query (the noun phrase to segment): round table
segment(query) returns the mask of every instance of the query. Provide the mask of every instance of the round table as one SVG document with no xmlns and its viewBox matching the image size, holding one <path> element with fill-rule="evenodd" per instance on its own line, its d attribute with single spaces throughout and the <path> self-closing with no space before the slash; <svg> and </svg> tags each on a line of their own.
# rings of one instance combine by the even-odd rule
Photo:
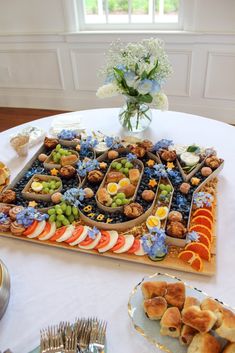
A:
<svg viewBox="0 0 235 353">
<path fill-rule="evenodd" d="M 160 352 L 135 331 L 128 316 L 127 304 L 130 293 L 133 288 L 144 276 L 158 272 L 158 268 L 85 254 L 77 253 L 12 239 L 0 238 L 0 257 L 7 266 L 11 277 L 11 295 L 8 308 L 0 323 L 0 351 L 10 347 L 14 353 L 28 352 L 39 344 L 39 330 L 50 324 L 55 324 L 62 320 L 73 320 L 77 317 L 95 316 L 107 320 L 108 324 L 107 332 L 108 352 L 116 353 L 123 352 L 134 353 L 138 352 L 145 353 L 152 351 Z M 225 159 L 225 167 L 219 176 L 218 193 L 217 256 L 217 268 L 216 275 L 212 277 L 206 277 L 199 275 L 167 270 L 167 273 L 175 275 L 209 294 L 235 307 L 235 258 L 234 254 L 235 242 L 235 185 L 234 181 L 235 163 L 234 153 L 235 149 L 235 128 L 221 122 L 193 115 L 175 112 L 160 112 L 154 109 L 152 123 L 149 129 L 138 135 L 156 142 L 162 138 L 171 139 L 176 143 L 197 144 L 208 147 L 214 146 L 221 158 Z M 123 131 L 118 122 L 118 108 L 81 111 L 64 114 L 64 116 L 80 117 L 88 131 L 99 130 L 107 134 L 122 135 Z M 9 166 L 13 178 L 21 169 L 40 146 L 31 147 L 29 154 L 26 158 L 18 158 L 9 145 L 9 137 L 27 125 L 36 126 L 48 131 L 53 119 L 58 116 L 53 116 L 31 122 L 0 133 L 1 160 Z"/>
</svg>

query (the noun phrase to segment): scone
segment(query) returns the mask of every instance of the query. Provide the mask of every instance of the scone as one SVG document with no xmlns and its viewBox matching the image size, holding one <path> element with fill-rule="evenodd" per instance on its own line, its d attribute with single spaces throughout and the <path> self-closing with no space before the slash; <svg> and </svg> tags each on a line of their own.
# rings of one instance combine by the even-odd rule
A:
<svg viewBox="0 0 235 353">
<path fill-rule="evenodd" d="M 183 325 L 181 331 L 181 333 L 179 339 L 181 344 L 184 345 L 189 345 L 192 341 L 193 337 L 198 333 L 198 331 L 191 327 L 187 325 Z"/>
<path fill-rule="evenodd" d="M 214 328 L 218 328 L 222 324 L 223 312 L 224 309 L 222 305 L 217 301 L 211 298 L 205 298 L 201 303 L 201 309 L 204 310 L 209 310 L 213 312 L 217 317 L 217 320 L 214 326 Z"/>
<path fill-rule="evenodd" d="M 217 320 L 217 318 L 215 314 L 211 311 L 207 310 L 202 310 L 198 307 L 196 306 L 191 306 L 183 311 L 182 314 L 182 319 L 183 323 L 187 325 L 192 327 L 197 330 L 201 333 L 205 333 L 210 331 L 214 325 Z"/>
<path fill-rule="evenodd" d="M 223 353 L 235 353 L 235 343 L 229 343 L 229 345 L 228 343 L 222 352 Z"/>
<path fill-rule="evenodd" d="M 220 345 L 214 336 L 213 336 L 208 333 L 203 333 L 205 334 L 199 333 L 195 335 L 190 345 L 189 345 L 187 353 L 219 353 L 221 348 Z"/>
<path fill-rule="evenodd" d="M 181 328 L 181 315 L 179 309 L 176 307 L 169 307 L 165 312 L 160 322 L 160 328 L 161 326 L 160 333 L 164 336 L 178 337 L 180 336 Z"/>
<path fill-rule="evenodd" d="M 140 173 L 139 169 L 129 169 L 129 177 L 131 184 L 135 185 L 135 186 L 137 185 L 140 178 Z"/>
<path fill-rule="evenodd" d="M 155 297 L 153 298 L 144 300 L 144 302 L 143 304 L 144 310 L 147 316 L 150 320 L 160 320 L 162 317 L 167 308 L 167 303 L 164 297 Z"/>
<path fill-rule="evenodd" d="M 235 314 L 231 311 L 227 309 L 223 308 L 223 314 L 222 323 L 215 331 L 219 336 L 226 339 L 231 342 L 235 342 Z"/>
<path fill-rule="evenodd" d="M 166 293 L 167 285 L 167 283 L 163 281 L 158 281 L 160 282 L 144 282 L 142 285 L 142 292 L 145 299 L 149 299 L 155 297 L 160 296 L 164 297 Z"/>
<path fill-rule="evenodd" d="M 177 307 L 180 309 L 182 309 L 185 301 L 185 286 L 183 283 L 179 282 L 175 283 L 171 283 L 167 284 L 167 291 L 165 297 L 165 298 L 167 302 L 170 306 Z"/>
</svg>

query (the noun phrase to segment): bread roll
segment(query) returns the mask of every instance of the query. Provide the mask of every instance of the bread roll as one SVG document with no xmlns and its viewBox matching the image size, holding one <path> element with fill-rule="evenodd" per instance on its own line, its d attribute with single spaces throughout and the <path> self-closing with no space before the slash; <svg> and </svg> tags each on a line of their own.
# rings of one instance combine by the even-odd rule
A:
<svg viewBox="0 0 235 353">
<path fill-rule="evenodd" d="M 167 291 L 165 297 L 166 300 L 168 304 L 172 306 L 177 307 L 180 309 L 182 309 L 185 301 L 185 286 L 183 283 L 179 282 L 175 283 L 171 283 L 167 284 Z"/>
<path fill-rule="evenodd" d="M 188 307 L 195 306 L 200 306 L 200 302 L 197 298 L 189 296 L 188 295 L 185 299 L 183 310 L 187 309 Z"/>
<path fill-rule="evenodd" d="M 199 307 L 195 306 L 191 306 L 183 311 L 182 314 L 182 319 L 183 323 L 187 325 L 192 327 L 197 330 L 201 333 L 205 333 L 211 330 L 211 329 L 214 325 L 217 319 L 216 315 L 211 311 L 207 310 L 201 310 Z"/>
<path fill-rule="evenodd" d="M 145 300 L 143 304 L 144 308 L 144 310 L 146 314 L 150 320 L 160 320 L 167 308 L 167 303 L 164 297 L 155 297 L 150 299 Z"/>
<path fill-rule="evenodd" d="M 189 345 L 192 341 L 193 337 L 198 333 L 198 331 L 191 327 L 187 325 L 183 325 L 181 331 L 181 333 L 179 339 L 181 344 L 184 345 Z"/>
<path fill-rule="evenodd" d="M 227 309 L 223 308 L 223 313 L 222 322 L 221 326 L 220 326 L 215 330 L 217 334 L 221 337 L 226 339 L 231 342 L 235 342 L 235 314 L 231 311 Z"/>
<path fill-rule="evenodd" d="M 144 282 L 142 285 L 142 292 L 145 299 L 149 299 L 155 297 L 160 296 L 164 297 L 166 293 L 167 285 L 167 283 L 163 281 L 158 281 L 160 282 Z"/>
<path fill-rule="evenodd" d="M 179 309 L 176 307 L 171 307 L 166 310 L 160 322 L 161 330 L 160 328 L 160 333 L 165 336 L 175 337 L 179 337 L 180 336 L 181 328 L 181 315 Z"/>
<path fill-rule="evenodd" d="M 221 348 L 220 345 L 214 336 L 213 336 L 208 333 L 203 333 L 205 334 L 199 333 L 195 335 L 190 345 L 189 345 L 187 353 L 219 353 Z"/>
<path fill-rule="evenodd" d="M 215 322 L 214 328 L 218 328 L 222 323 L 223 311 L 224 309 L 222 305 L 217 301 L 211 298 L 205 298 L 201 303 L 201 309 L 204 310 L 209 310 L 213 312 L 216 315 L 217 319 L 216 324 Z"/>
</svg>

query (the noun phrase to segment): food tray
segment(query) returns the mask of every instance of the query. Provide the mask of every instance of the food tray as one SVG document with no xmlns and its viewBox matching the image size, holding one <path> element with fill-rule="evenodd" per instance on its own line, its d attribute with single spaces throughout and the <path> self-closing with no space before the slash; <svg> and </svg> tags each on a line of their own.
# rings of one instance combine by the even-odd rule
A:
<svg viewBox="0 0 235 353">
<path fill-rule="evenodd" d="M 22 191 L 22 195 L 25 199 L 32 200 L 41 201 L 39 200 L 46 201 L 50 201 L 51 199 L 51 197 L 54 193 L 59 192 L 62 190 L 62 182 L 60 178 L 56 176 L 45 175 L 35 174 L 29 181 L 26 185 Z M 35 179 L 36 178 L 42 181 L 49 181 L 56 180 L 57 182 L 59 181 L 61 182 L 61 186 L 58 188 L 54 190 L 53 194 L 39 194 L 32 192 L 27 191 L 30 189 L 32 183 Z"/>
</svg>

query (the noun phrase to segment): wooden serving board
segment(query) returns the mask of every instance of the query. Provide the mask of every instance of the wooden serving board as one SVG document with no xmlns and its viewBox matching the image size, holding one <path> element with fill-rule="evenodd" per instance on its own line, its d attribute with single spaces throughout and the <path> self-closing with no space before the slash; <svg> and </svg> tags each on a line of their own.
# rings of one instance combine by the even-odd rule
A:
<svg viewBox="0 0 235 353">
<path fill-rule="evenodd" d="M 42 241 L 35 239 L 31 239 L 24 236 L 18 236 L 11 233 L 4 232 L 0 232 L 0 236 L 7 238 L 17 239 L 36 244 L 49 246 L 68 250 L 73 251 L 95 255 L 99 256 L 132 262 L 160 268 L 164 268 L 173 269 L 181 271 L 199 274 L 208 276 L 212 276 L 215 274 L 216 266 L 216 254 L 212 254 L 210 262 L 204 261 L 204 266 L 203 271 L 199 272 L 195 271 L 191 266 L 178 259 L 177 255 L 181 249 L 174 246 L 170 247 L 169 253 L 163 260 L 155 262 L 149 259 L 148 256 L 138 256 L 131 254 L 117 254 L 110 252 L 106 252 L 102 254 L 95 250 L 85 250 L 81 249 L 76 246 L 73 247 L 65 243 L 59 243 L 48 241 Z"/>
</svg>

